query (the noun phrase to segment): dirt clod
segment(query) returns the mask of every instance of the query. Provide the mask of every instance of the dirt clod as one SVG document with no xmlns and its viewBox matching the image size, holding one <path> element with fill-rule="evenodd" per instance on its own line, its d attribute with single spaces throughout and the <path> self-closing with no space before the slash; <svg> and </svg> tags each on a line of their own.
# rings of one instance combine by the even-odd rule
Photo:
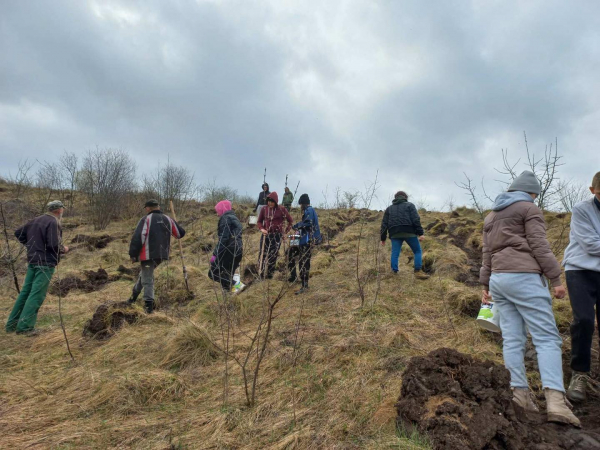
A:
<svg viewBox="0 0 600 450">
<path fill-rule="evenodd" d="M 108 302 L 98 306 L 92 317 L 84 326 L 83 335 L 99 339 L 106 339 L 113 335 L 115 331 L 121 328 L 125 322 L 131 324 L 137 321 L 139 314 L 132 306 L 126 302 Z"/>
<path fill-rule="evenodd" d="M 108 234 L 99 236 L 93 236 L 78 234 L 73 238 L 71 242 L 75 244 L 83 244 L 91 251 L 95 249 L 99 249 L 106 248 L 110 242 L 115 239 Z"/>
<path fill-rule="evenodd" d="M 543 415 L 527 415 L 521 410 L 516 411 L 512 401 L 512 393 L 510 389 L 510 374 L 504 367 L 489 361 L 480 361 L 451 349 L 441 348 L 424 357 L 412 358 L 403 374 L 403 381 L 401 395 L 396 405 L 399 424 L 405 428 L 415 426 L 418 432 L 429 437 L 434 449 L 534 449 L 538 450 L 571 449 L 600 449 L 600 434 L 593 431 L 585 431 L 562 425 L 547 423 Z"/>
<path fill-rule="evenodd" d="M 100 268 L 96 271 L 90 270 L 84 270 L 85 279 L 82 279 L 76 276 L 70 275 L 63 278 L 57 279 L 52 283 L 49 289 L 49 293 L 53 295 L 60 295 L 64 297 L 72 290 L 80 290 L 87 293 L 96 291 L 100 289 L 111 280 L 105 269 Z"/>
</svg>

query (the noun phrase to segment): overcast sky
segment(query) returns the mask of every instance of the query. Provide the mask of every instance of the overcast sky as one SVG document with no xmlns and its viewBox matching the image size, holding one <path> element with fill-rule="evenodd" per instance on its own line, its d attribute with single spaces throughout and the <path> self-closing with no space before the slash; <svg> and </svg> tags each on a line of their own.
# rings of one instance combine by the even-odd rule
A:
<svg viewBox="0 0 600 450">
<path fill-rule="evenodd" d="M 459 204 L 468 200 L 454 184 L 466 172 L 478 181 L 484 176 L 492 193 L 500 189 L 493 168 L 500 165 L 502 147 L 515 159 L 524 156 L 524 130 L 531 150 L 539 152 L 558 137 L 559 151 L 566 157 L 561 176 L 587 184 L 600 168 L 600 47 L 600 2 L 529 1 L 285 1 L 221 1 L 1 0 L 0 5 L 0 137 L 1 173 L 13 172 L 20 159 L 53 160 L 65 150 L 82 154 L 96 146 L 126 149 L 138 162 L 140 176 L 169 159 L 194 171 L 199 184 L 211 179 L 255 196 L 259 192 L 265 166 L 271 187 L 282 193 L 286 172 L 293 187 L 301 179 L 300 191 L 309 193 L 315 205 L 321 203 L 326 186 L 332 203 L 334 189 L 359 190 L 379 172 L 381 206 L 399 188 L 437 208 L 452 194 Z"/>
</svg>

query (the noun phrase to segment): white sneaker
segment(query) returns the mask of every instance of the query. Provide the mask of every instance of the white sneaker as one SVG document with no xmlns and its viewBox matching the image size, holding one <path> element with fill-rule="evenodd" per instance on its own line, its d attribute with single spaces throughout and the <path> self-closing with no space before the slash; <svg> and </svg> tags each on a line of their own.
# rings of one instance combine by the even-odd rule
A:
<svg viewBox="0 0 600 450">
<path fill-rule="evenodd" d="M 236 283 L 235 283 L 231 290 L 232 295 L 233 294 L 237 294 L 244 290 L 244 288 L 247 286 L 240 281 Z"/>
</svg>

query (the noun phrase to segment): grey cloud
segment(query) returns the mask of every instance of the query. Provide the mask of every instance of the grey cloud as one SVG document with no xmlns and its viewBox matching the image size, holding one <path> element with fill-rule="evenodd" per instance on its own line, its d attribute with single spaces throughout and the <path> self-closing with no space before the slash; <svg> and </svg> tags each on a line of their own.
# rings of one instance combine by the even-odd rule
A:
<svg viewBox="0 0 600 450">
<path fill-rule="evenodd" d="M 476 178 L 494 179 L 502 147 L 519 157 L 524 152 L 522 130 L 527 130 L 530 147 L 539 150 L 556 136 L 568 159 L 563 176 L 588 181 L 591 162 L 597 164 L 595 145 L 599 137 L 591 119 L 599 116 L 594 75 L 600 59 L 596 21 L 600 7 L 589 1 L 576 7 L 560 2 L 439 2 L 434 4 L 413 1 L 391 2 L 262 2 L 258 4 L 240 1 L 66 2 L 3 2 L 0 6 L 0 150 L 3 172 L 13 170 L 20 158 L 49 159 L 65 150 L 80 152 L 96 146 L 124 148 L 140 161 L 140 172 L 148 171 L 168 157 L 195 170 L 199 182 L 214 178 L 252 195 L 261 187 L 263 167 L 268 166 L 270 184 L 281 191 L 286 172 L 319 202 L 325 188 L 359 189 L 380 170 L 382 202 L 399 187 L 409 190 L 439 206 L 449 194 L 466 201 L 454 184 L 464 169 Z"/>
</svg>

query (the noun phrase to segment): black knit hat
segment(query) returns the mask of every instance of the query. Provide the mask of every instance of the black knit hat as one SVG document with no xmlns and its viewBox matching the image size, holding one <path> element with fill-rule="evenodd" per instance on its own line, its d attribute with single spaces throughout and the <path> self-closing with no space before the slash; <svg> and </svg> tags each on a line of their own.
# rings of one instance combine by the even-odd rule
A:
<svg viewBox="0 0 600 450">
<path fill-rule="evenodd" d="M 158 201 L 154 199 L 150 199 L 145 203 L 144 207 L 155 207 L 159 206 L 159 205 Z"/>
<path fill-rule="evenodd" d="M 299 199 L 298 202 L 298 204 L 303 205 L 310 205 L 310 199 L 308 195 L 309 194 L 302 194 Z"/>
</svg>

